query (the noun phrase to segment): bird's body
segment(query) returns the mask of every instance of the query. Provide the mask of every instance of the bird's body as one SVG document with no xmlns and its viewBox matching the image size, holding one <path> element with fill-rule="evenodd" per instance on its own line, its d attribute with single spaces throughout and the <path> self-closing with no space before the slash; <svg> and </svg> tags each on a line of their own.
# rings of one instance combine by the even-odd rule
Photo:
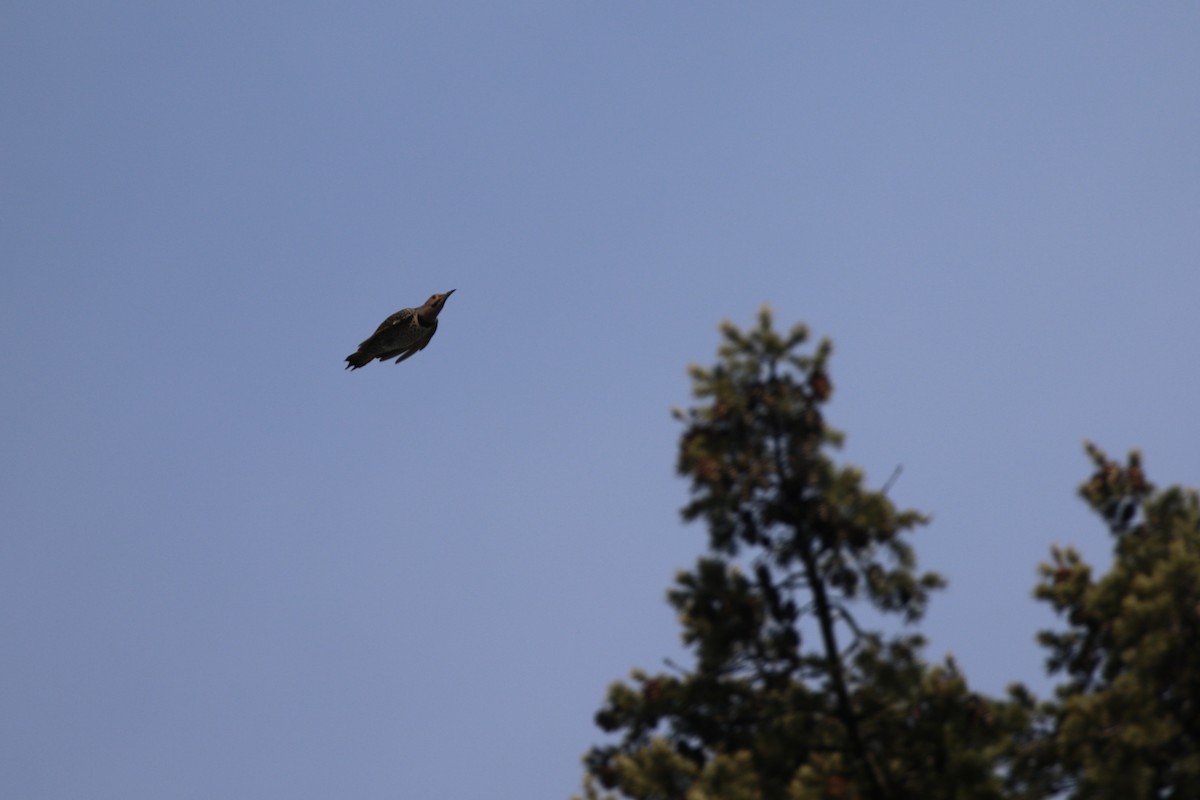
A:
<svg viewBox="0 0 1200 800">
<path fill-rule="evenodd" d="M 362 342 L 357 351 L 346 358 L 347 369 L 357 369 L 376 359 L 383 361 L 396 357 L 395 363 L 399 363 L 423 349 L 433 337 L 438 325 L 437 317 L 448 298 L 455 290 L 446 293 L 433 295 L 420 307 L 403 309 L 389 316 L 372 335 Z"/>
</svg>

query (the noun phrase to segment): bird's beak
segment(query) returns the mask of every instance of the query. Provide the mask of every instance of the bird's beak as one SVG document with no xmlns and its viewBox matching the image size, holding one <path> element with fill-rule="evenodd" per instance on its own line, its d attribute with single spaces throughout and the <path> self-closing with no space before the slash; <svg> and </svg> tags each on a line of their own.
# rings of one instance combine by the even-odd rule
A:
<svg viewBox="0 0 1200 800">
<path fill-rule="evenodd" d="M 452 289 L 447 292 L 443 295 L 447 298 L 457 290 L 453 289 Z"/>
</svg>

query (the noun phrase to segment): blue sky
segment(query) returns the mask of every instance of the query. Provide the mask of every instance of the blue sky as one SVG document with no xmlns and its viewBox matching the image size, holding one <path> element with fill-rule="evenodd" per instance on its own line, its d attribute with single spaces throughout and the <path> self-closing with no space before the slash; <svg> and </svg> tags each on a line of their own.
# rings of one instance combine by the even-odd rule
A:
<svg viewBox="0 0 1200 800">
<path fill-rule="evenodd" d="M 704 530 L 678 521 L 687 486 L 673 475 L 677 426 L 667 409 L 688 402 L 687 363 L 711 363 L 722 318 L 748 325 L 760 303 L 834 341 L 832 422 L 850 435 L 843 459 L 864 467 L 876 487 L 903 464 L 892 497 L 935 518 L 916 538 L 920 561 L 951 579 L 925 622 L 933 659 L 952 649 L 975 687 L 997 693 L 1013 679 L 1047 690 L 1033 633 L 1054 621 L 1029 595 L 1051 543 L 1073 543 L 1104 564 L 1108 538 L 1073 493 L 1090 469 L 1080 444 L 1088 436 L 1117 457 L 1138 446 L 1158 484 L 1199 483 L 1195 301 L 1200 292 L 1200 11 L 1194 3 L 847 4 L 63 2 L 7 3 L 0 32 L 0 254 L 3 258 L 0 501 L 0 795 L 17 798 L 565 797 L 579 787 L 581 752 L 602 738 L 591 722 L 608 683 L 680 653 L 664 589 L 704 549 Z M 436 340 L 409 362 L 343 373 L 343 359 L 387 314 L 453 287 Z"/>
</svg>

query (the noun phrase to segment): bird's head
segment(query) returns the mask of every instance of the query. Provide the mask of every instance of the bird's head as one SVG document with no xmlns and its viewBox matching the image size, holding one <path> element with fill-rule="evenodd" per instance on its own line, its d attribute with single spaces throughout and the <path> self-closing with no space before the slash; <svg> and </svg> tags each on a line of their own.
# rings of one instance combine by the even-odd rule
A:
<svg viewBox="0 0 1200 800">
<path fill-rule="evenodd" d="M 428 312 L 429 316 L 434 317 L 441 311 L 446 301 L 455 290 L 453 289 L 445 293 L 432 295 L 424 305 L 424 310 Z"/>
</svg>

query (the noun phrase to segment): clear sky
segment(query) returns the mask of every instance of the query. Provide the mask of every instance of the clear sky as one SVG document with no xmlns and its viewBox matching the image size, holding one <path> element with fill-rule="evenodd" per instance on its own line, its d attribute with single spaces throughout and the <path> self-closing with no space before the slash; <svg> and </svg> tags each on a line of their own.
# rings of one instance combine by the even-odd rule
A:
<svg viewBox="0 0 1200 800">
<path fill-rule="evenodd" d="M 1073 543 L 1104 564 L 1108 536 L 1073 493 L 1090 469 L 1080 444 L 1088 436 L 1117 457 L 1139 446 L 1157 483 L 1199 484 L 1196 353 L 1200 239 L 1200 7 L 1193 3 L 731 3 L 7 2 L 0 16 L 0 329 L 5 345 L 0 401 L 0 796 L 8 798 L 564 798 L 579 787 L 581 753 L 603 739 L 591 721 L 609 682 L 679 655 L 678 627 L 663 597 L 675 571 L 703 552 L 705 530 L 678 521 L 687 486 L 673 474 L 678 425 L 667 411 L 688 401 L 687 363 L 711 363 L 722 318 L 748 325 L 761 302 L 835 340 L 833 422 L 850 436 L 842 458 L 865 468 L 874 487 L 904 465 L 890 495 L 935 517 L 916 539 L 921 564 L 950 578 L 927 619 L 931 659 L 953 650 L 975 687 L 995 694 L 1013 679 L 1047 690 L 1033 633 L 1054 621 L 1029 595 L 1051 543 Z M 342 360 L 387 314 L 452 288 L 436 339 L 412 360 L 344 373 Z"/>
</svg>

